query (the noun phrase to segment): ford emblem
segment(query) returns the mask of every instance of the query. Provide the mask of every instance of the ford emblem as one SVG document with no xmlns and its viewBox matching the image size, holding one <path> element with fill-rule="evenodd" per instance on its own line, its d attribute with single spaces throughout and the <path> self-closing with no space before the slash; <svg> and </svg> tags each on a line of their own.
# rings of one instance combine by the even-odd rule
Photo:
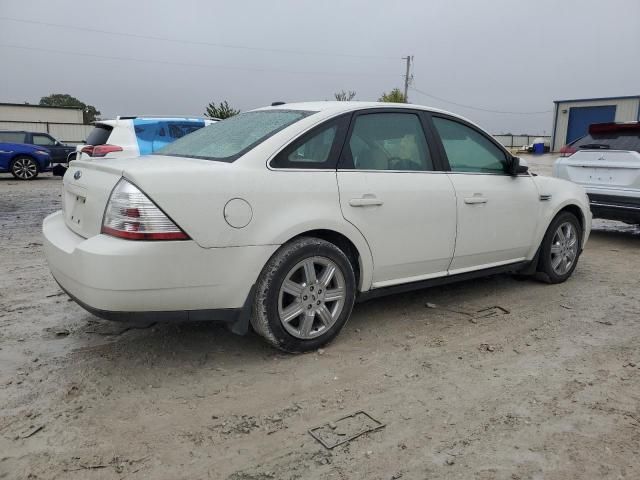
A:
<svg viewBox="0 0 640 480">
<path fill-rule="evenodd" d="M 77 180 L 81 178 L 82 174 L 80 170 L 79 170 L 75 172 L 73 176 L 75 180 Z"/>
</svg>

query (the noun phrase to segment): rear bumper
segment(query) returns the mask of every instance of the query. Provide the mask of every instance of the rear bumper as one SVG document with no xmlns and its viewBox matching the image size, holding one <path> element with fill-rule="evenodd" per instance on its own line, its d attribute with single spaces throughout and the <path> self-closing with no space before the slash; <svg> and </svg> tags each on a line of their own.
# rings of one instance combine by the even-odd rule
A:
<svg viewBox="0 0 640 480">
<path fill-rule="evenodd" d="M 227 324 L 232 332 L 241 335 L 245 335 L 249 329 L 250 318 L 252 306 L 251 301 L 253 297 L 253 286 L 242 308 L 226 309 L 189 310 L 179 311 L 163 311 L 159 312 L 153 311 L 137 312 L 110 311 L 98 309 L 86 304 L 74 296 L 58 283 L 62 290 L 75 302 L 90 313 L 96 316 L 107 320 L 120 322 L 171 321 L 213 321 Z"/>
<path fill-rule="evenodd" d="M 100 317 L 115 320 L 167 319 L 236 321 L 247 304 L 247 300 L 260 271 L 277 246 L 214 248 L 205 249 L 190 241 L 132 241 L 101 235 L 86 239 L 77 235 L 66 226 L 62 212 L 56 212 L 45 219 L 43 224 L 44 248 L 52 275 L 62 288 L 82 307 Z"/>
</svg>

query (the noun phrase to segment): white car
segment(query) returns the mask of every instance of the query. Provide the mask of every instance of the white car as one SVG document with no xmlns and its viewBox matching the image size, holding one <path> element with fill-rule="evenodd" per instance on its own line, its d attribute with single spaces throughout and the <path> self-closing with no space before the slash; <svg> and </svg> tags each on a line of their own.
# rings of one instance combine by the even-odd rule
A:
<svg viewBox="0 0 640 480">
<path fill-rule="evenodd" d="M 554 165 L 554 176 L 575 182 L 585 188 L 590 199 L 593 217 L 624 221 L 628 223 L 640 224 L 640 122 L 629 122 L 627 123 L 616 123 L 594 124 L 589 127 L 589 134 L 564 147 L 561 151 L 564 156 L 558 159 Z"/>
<path fill-rule="evenodd" d="M 102 120 L 94 122 L 94 128 L 87 138 L 85 144 L 78 145 L 75 152 L 69 155 L 69 160 L 105 157 L 130 157 L 151 154 L 187 134 L 209 125 L 217 120 L 189 117 L 130 117 L 119 116 L 114 120 Z"/>
<path fill-rule="evenodd" d="M 500 272 L 541 273 L 550 284 L 564 281 L 572 274 L 590 232 L 591 216 L 585 190 L 570 182 L 529 174 L 526 167 L 482 129 L 456 115 L 416 105 L 350 102 L 323 102 L 282 105 L 246 112 L 207 127 L 176 141 L 155 155 L 138 158 L 72 162 L 64 178 L 64 209 L 44 219 L 45 251 L 53 276 L 67 293 L 88 311 L 107 319 L 168 318 L 225 320 L 236 333 L 246 333 L 249 324 L 270 343 L 286 351 L 299 352 L 317 348 L 334 338 L 350 316 L 354 302 L 390 292 L 423 287 Z"/>
</svg>

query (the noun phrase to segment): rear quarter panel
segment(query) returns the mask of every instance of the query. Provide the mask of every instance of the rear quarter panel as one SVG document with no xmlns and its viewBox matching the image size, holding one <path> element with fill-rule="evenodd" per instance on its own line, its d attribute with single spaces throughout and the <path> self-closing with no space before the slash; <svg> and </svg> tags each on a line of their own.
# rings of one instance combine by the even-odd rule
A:
<svg viewBox="0 0 640 480">
<path fill-rule="evenodd" d="M 263 162 L 256 166 L 242 162 L 226 163 L 213 161 L 181 159 L 171 163 L 172 169 L 161 160 L 152 174 L 144 165 L 165 157 L 150 156 L 136 159 L 139 168 L 133 167 L 125 170 L 124 176 L 139 187 L 200 246 L 207 248 L 265 245 L 282 245 L 292 238 L 310 230 L 326 229 L 340 233 L 350 239 L 360 253 L 361 273 L 361 283 L 364 289 L 369 289 L 373 262 L 369 248 L 361 233 L 343 219 L 340 208 L 335 170 L 303 171 L 287 170 L 277 171 L 269 170 Z M 234 198 L 241 198 L 251 206 L 251 221 L 244 228 L 234 228 L 225 221 L 225 205 Z M 181 161 L 190 167 L 181 172 L 179 167 Z"/>
</svg>

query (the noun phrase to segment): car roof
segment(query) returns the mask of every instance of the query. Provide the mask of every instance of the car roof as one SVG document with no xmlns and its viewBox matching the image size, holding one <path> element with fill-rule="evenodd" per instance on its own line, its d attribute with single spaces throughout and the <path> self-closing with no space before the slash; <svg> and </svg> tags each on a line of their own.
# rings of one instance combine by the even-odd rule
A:
<svg viewBox="0 0 640 480">
<path fill-rule="evenodd" d="M 351 101 L 315 101 L 311 102 L 306 102 L 286 103 L 258 108 L 251 111 L 276 110 L 302 110 L 325 113 L 327 116 L 331 116 L 363 109 L 384 108 L 399 108 L 440 113 L 455 117 L 477 126 L 474 122 L 466 118 L 448 111 L 422 105 L 403 103 L 377 102 Z"/>
<path fill-rule="evenodd" d="M 106 125 L 114 127 L 120 122 L 136 120 L 155 121 L 167 121 L 186 122 L 216 121 L 219 119 L 214 119 L 203 117 L 184 117 L 148 116 L 119 116 L 114 119 L 97 120 L 92 123 L 95 125 Z"/>
<path fill-rule="evenodd" d="M 49 133 L 45 132 L 37 131 L 17 130 L 6 130 L 2 129 L 4 130 L 0 130 L 0 133 L 36 133 L 41 134 L 50 135 Z"/>
</svg>

